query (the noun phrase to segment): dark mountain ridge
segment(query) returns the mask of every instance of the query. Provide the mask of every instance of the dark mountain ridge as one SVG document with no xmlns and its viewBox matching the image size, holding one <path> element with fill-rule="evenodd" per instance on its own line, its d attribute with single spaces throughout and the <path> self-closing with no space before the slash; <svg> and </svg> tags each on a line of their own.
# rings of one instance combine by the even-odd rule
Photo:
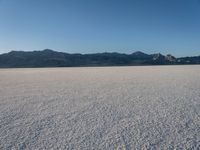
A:
<svg viewBox="0 0 200 150">
<path fill-rule="evenodd" d="M 21 51 L 12 51 L 8 53 L 1 54 L 0 57 L 0 68 L 10 68 L 33 67 L 67 67 L 90 66 L 120 66 L 143 65 L 165 65 L 188 64 L 200 64 L 200 56 L 188 57 L 175 58 L 175 57 L 169 54 L 165 56 L 159 53 L 157 54 L 146 54 L 142 52 L 138 51 L 131 54 L 123 54 L 115 52 L 111 53 L 106 52 L 102 53 L 86 54 L 72 54 L 61 52 L 54 51 L 49 49 L 44 49 L 46 50 L 38 51 L 27 51 L 29 52 Z"/>
</svg>

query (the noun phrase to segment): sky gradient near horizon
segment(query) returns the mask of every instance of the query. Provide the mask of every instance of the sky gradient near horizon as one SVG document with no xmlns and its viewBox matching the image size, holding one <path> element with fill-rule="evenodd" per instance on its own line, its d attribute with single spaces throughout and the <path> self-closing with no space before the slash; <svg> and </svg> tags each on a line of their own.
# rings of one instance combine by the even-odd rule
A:
<svg viewBox="0 0 200 150">
<path fill-rule="evenodd" d="M 13 50 L 40 50 L 48 48 L 53 50 L 62 51 L 70 53 L 85 53 L 110 52 L 131 53 L 138 50 L 147 53 L 161 53 L 166 54 L 170 53 L 176 56 L 185 56 L 200 55 L 200 0 L 0 0 L 0 53 L 7 52 Z"/>
</svg>

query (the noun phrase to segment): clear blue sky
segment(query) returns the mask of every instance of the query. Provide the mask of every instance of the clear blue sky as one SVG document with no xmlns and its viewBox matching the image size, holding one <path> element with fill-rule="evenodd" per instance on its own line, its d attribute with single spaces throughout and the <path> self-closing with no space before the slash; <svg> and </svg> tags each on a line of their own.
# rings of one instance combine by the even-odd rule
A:
<svg viewBox="0 0 200 150">
<path fill-rule="evenodd" d="M 0 0 L 0 53 L 7 52 L 11 50 L 41 50 L 46 48 L 73 53 L 113 52 L 114 51 L 124 53 L 131 53 L 138 50 L 148 53 L 160 52 L 164 54 L 171 53 L 177 56 L 196 55 L 200 55 L 200 0 Z"/>
</svg>

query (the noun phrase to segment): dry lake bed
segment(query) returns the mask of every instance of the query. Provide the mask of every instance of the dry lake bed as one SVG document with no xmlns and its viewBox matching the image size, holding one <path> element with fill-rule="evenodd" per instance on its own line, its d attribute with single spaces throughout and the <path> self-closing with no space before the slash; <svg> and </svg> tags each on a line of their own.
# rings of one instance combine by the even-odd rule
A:
<svg viewBox="0 0 200 150">
<path fill-rule="evenodd" d="M 200 149 L 200 65 L 192 66 L 159 66 L 115 67 L 55 68 L 25 69 L 0 69 L 0 149 L 22 149 L 30 149 L 34 150 L 41 149 L 112 149 L 160 149 Z"/>
</svg>

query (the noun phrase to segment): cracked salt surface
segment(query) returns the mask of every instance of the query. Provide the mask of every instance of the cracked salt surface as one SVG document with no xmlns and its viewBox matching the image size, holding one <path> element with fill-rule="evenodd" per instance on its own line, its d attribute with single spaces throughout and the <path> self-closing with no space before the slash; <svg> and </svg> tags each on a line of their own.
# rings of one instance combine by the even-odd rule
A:
<svg viewBox="0 0 200 150">
<path fill-rule="evenodd" d="M 54 68 L 32 69 L 0 69 L 0 149 L 31 149 L 35 150 L 40 149 L 200 149 L 200 65 L 194 66 L 169 66 L 125 67 L 73 68 Z"/>
</svg>

